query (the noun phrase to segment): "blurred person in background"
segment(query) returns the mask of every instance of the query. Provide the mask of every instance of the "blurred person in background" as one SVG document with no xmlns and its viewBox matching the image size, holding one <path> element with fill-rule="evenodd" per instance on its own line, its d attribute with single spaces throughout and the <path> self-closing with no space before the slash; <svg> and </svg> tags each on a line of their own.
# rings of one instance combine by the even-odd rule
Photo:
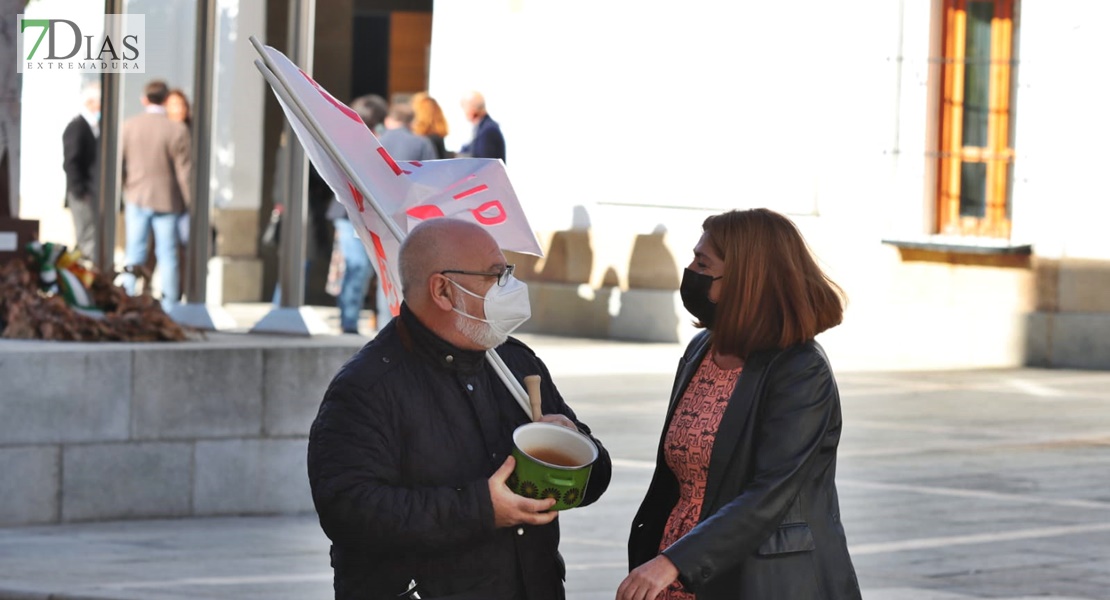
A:
<svg viewBox="0 0 1110 600">
<path fill-rule="evenodd" d="M 425 136 L 416 134 L 410 129 L 415 116 L 412 106 L 406 103 L 394 103 L 390 108 L 383 123 L 384 129 L 378 137 L 381 144 L 395 161 L 424 161 L 437 159 L 436 152 L 431 140 Z"/>
<path fill-rule="evenodd" d="M 130 295 L 136 294 L 135 270 L 146 262 L 148 237 L 153 230 L 155 251 L 161 275 L 161 305 L 167 313 L 179 302 L 181 295 L 178 256 L 178 220 L 192 202 L 192 154 L 190 132 L 184 124 L 168 118 L 165 103 L 170 90 L 164 81 L 154 80 L 146 85 L 141 100 L 145 112 L 125 120 L 121 128 L 120 145 L 123 162 L 122 172 L 126 238 L 125 271 L 121 282 Z"/>
<path fill-rule="evenodd" d="M 169 92 L 165 104 L 167 116 L 172 120 L 182 123 L 187 127 L 191 127 L 191 109 L 190 104 L 183 90 L 176 88 Z"/>
<path fill-rule="evenodd" d="M 98 198 L 98 155 L 101 90 L 99 83 L 94 81 L 86 84 L 81 91 L 82 109 L 67 125 L 63 133 L 63 167 L 66 177 L 65 205 L 70 209 L 75 229 L 75 247 L 85 258 L 96 261 L 97 225 L 99 219 Z"/>
<path fill-rule="evenodd" d="M 459 150 L 461 155 L 479 158 L 497 158 L 506 163 L 506 145 L 499 124 L 490 117 L 486 109 L 486 101 L 481 93 L 474 91 L 465 96 L 460 103 L 466 117 L 474 126 L 473 139 Z"/>
<path fill-rule="evenodd" d="M 371 281 L 373 270 L 369 256 L 354 228 L 343 205 L 333 197 L 326 211 L 326 218 L 331 220 L 334 226 L 335 236 L 332 259 L 333 268 L 329 269 L 329 287 L 334 290 L 340 315 L 340 328 L 343 333 L 357 334 L 360 315 Z M 360 117 L 374 135 L 380 137 L 383 132 L 383 124 L 390 107 L 382 96 L 370 94 L 353 99 L 350 106 Z M 375 330 L 384 325 L 383 314 L 388 315 L 388 307 L 379 282 L 377 289 L 374 314 L 369 324 L 371 329 Z"/>
<path fill-rule="evenodd" d="M 437 101 L 426 92 L 418 92 L 411 98 L 411 103 L 414 114 L 411 130 L 414 134 L 426 137 L 431 141 L 436 153 L 436 159 L 452 158 L 454 154 L 448 152 L 445 146 L 445 139 L 449 132 L 448 124 L 445 116 Z"/>
<path fill-rule="evenodd" d="M 170 90 L 165 102 L 166 114 L 169 119 L 183 124 L 191 130 L 191 106 L 183 90 L 175 88 Z M 186 211 L 179 215 L 177 222 L 178 236 L 178 252 L 180 289 L 185 290 L 185 273 L 187 272 L 188 248 L 190 233 L 190 214 Z M 153 247 L 149 247 L 150 257 L 147 264 L 152 272 L 156 262 Z"/>
</svg>

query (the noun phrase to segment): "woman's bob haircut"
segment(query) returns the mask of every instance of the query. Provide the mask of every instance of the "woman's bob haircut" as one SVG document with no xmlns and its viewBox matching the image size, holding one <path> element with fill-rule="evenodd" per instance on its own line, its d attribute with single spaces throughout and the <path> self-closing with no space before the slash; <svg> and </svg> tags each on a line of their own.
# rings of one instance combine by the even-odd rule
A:
<svg viewBox="0 0 1110 600">
<path fill-rule="evenodd" d="M 783 215 L 767 209 L 736 210 L 708 217 L 703 223 L 709 245 L 723 260 L 724 268 L 711 341 L 717 353 L 745 358 L 758 351 L 781 349 L 813 339 L 816 335 L 842 322 L 845 298 L 843 290 L 823 273 L 794 223 Z"/>
</svg>

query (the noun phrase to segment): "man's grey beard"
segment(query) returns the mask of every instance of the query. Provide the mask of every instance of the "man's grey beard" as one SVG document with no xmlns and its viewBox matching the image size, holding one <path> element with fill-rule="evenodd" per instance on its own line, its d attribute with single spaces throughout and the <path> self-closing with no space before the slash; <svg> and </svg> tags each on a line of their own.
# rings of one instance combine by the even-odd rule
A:
<svg viewBox="0 0 1110 600">
<path fill-rule="evenodd" d="M 508 336 L 497 333 L 489 324 L 456 312 L 456 329 L 467 339 L 478 346 L 486 350 L 498 347 L 506 341 Z M 466 312 L 462 296 L 458 295 L 455 302 L 455 308 L 459 311 Z"/>
</svg>

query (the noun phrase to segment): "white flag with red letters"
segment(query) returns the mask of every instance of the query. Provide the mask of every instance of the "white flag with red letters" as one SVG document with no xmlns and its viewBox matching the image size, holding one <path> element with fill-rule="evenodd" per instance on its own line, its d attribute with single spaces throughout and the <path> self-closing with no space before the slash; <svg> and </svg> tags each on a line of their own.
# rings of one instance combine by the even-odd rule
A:
<svg viewBox="0 0 1110 600">
<path fill-rule="evenodd" d="M 469 221 L 485 227 L 503 249 L 542 256 L 542 251 L 510 183 L 504 164 L 498 159 L 465 158 L 420 162 L 395 162 L 355 111 L 335 98 L 272 46 L 257 46 L 273 76 L 262 71 L 275 93 L 285 114 L 312 163 L 345 208 L 378 273 L 384 294 L 394 315 L 398 313 L 401 301 L 398 253 L 400 242 L 382 216 L 389 218 L 402 238 L 417 224 L 426 219 L 444 217 Z"/>
</svg>

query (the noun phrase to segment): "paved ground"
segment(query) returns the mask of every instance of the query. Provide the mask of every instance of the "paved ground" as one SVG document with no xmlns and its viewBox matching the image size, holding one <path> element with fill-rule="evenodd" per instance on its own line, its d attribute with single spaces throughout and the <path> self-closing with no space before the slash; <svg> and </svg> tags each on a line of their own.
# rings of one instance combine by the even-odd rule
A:
<svg viewBox="0 0 1110 600">
<path fill-rule="evenodd" d="M 838 479 L 844 521 L 865 597 L 869 600 L 960 600 L 970 598 L 1110 599 L 1110 373 L 1028 370 L 930 373 L 840 373 L 845 424 Z M 0 599 L 104 600 L 249 599 L 314 599 L 331 597 L 326 543 L 312 515 L 122 522 L 0 529 Z M 573 600 L 611 599 L 624 573 L 624 542 L 630 520 L 646 486 L 678 349 L 676 345 L 644 345 L 526 336 L 549 363 L 566 398 L 601 437 L 615 459 L 614 484 L 597 505 L 561 515 L 568 568 L 568 596 Z"/>
</svg>

